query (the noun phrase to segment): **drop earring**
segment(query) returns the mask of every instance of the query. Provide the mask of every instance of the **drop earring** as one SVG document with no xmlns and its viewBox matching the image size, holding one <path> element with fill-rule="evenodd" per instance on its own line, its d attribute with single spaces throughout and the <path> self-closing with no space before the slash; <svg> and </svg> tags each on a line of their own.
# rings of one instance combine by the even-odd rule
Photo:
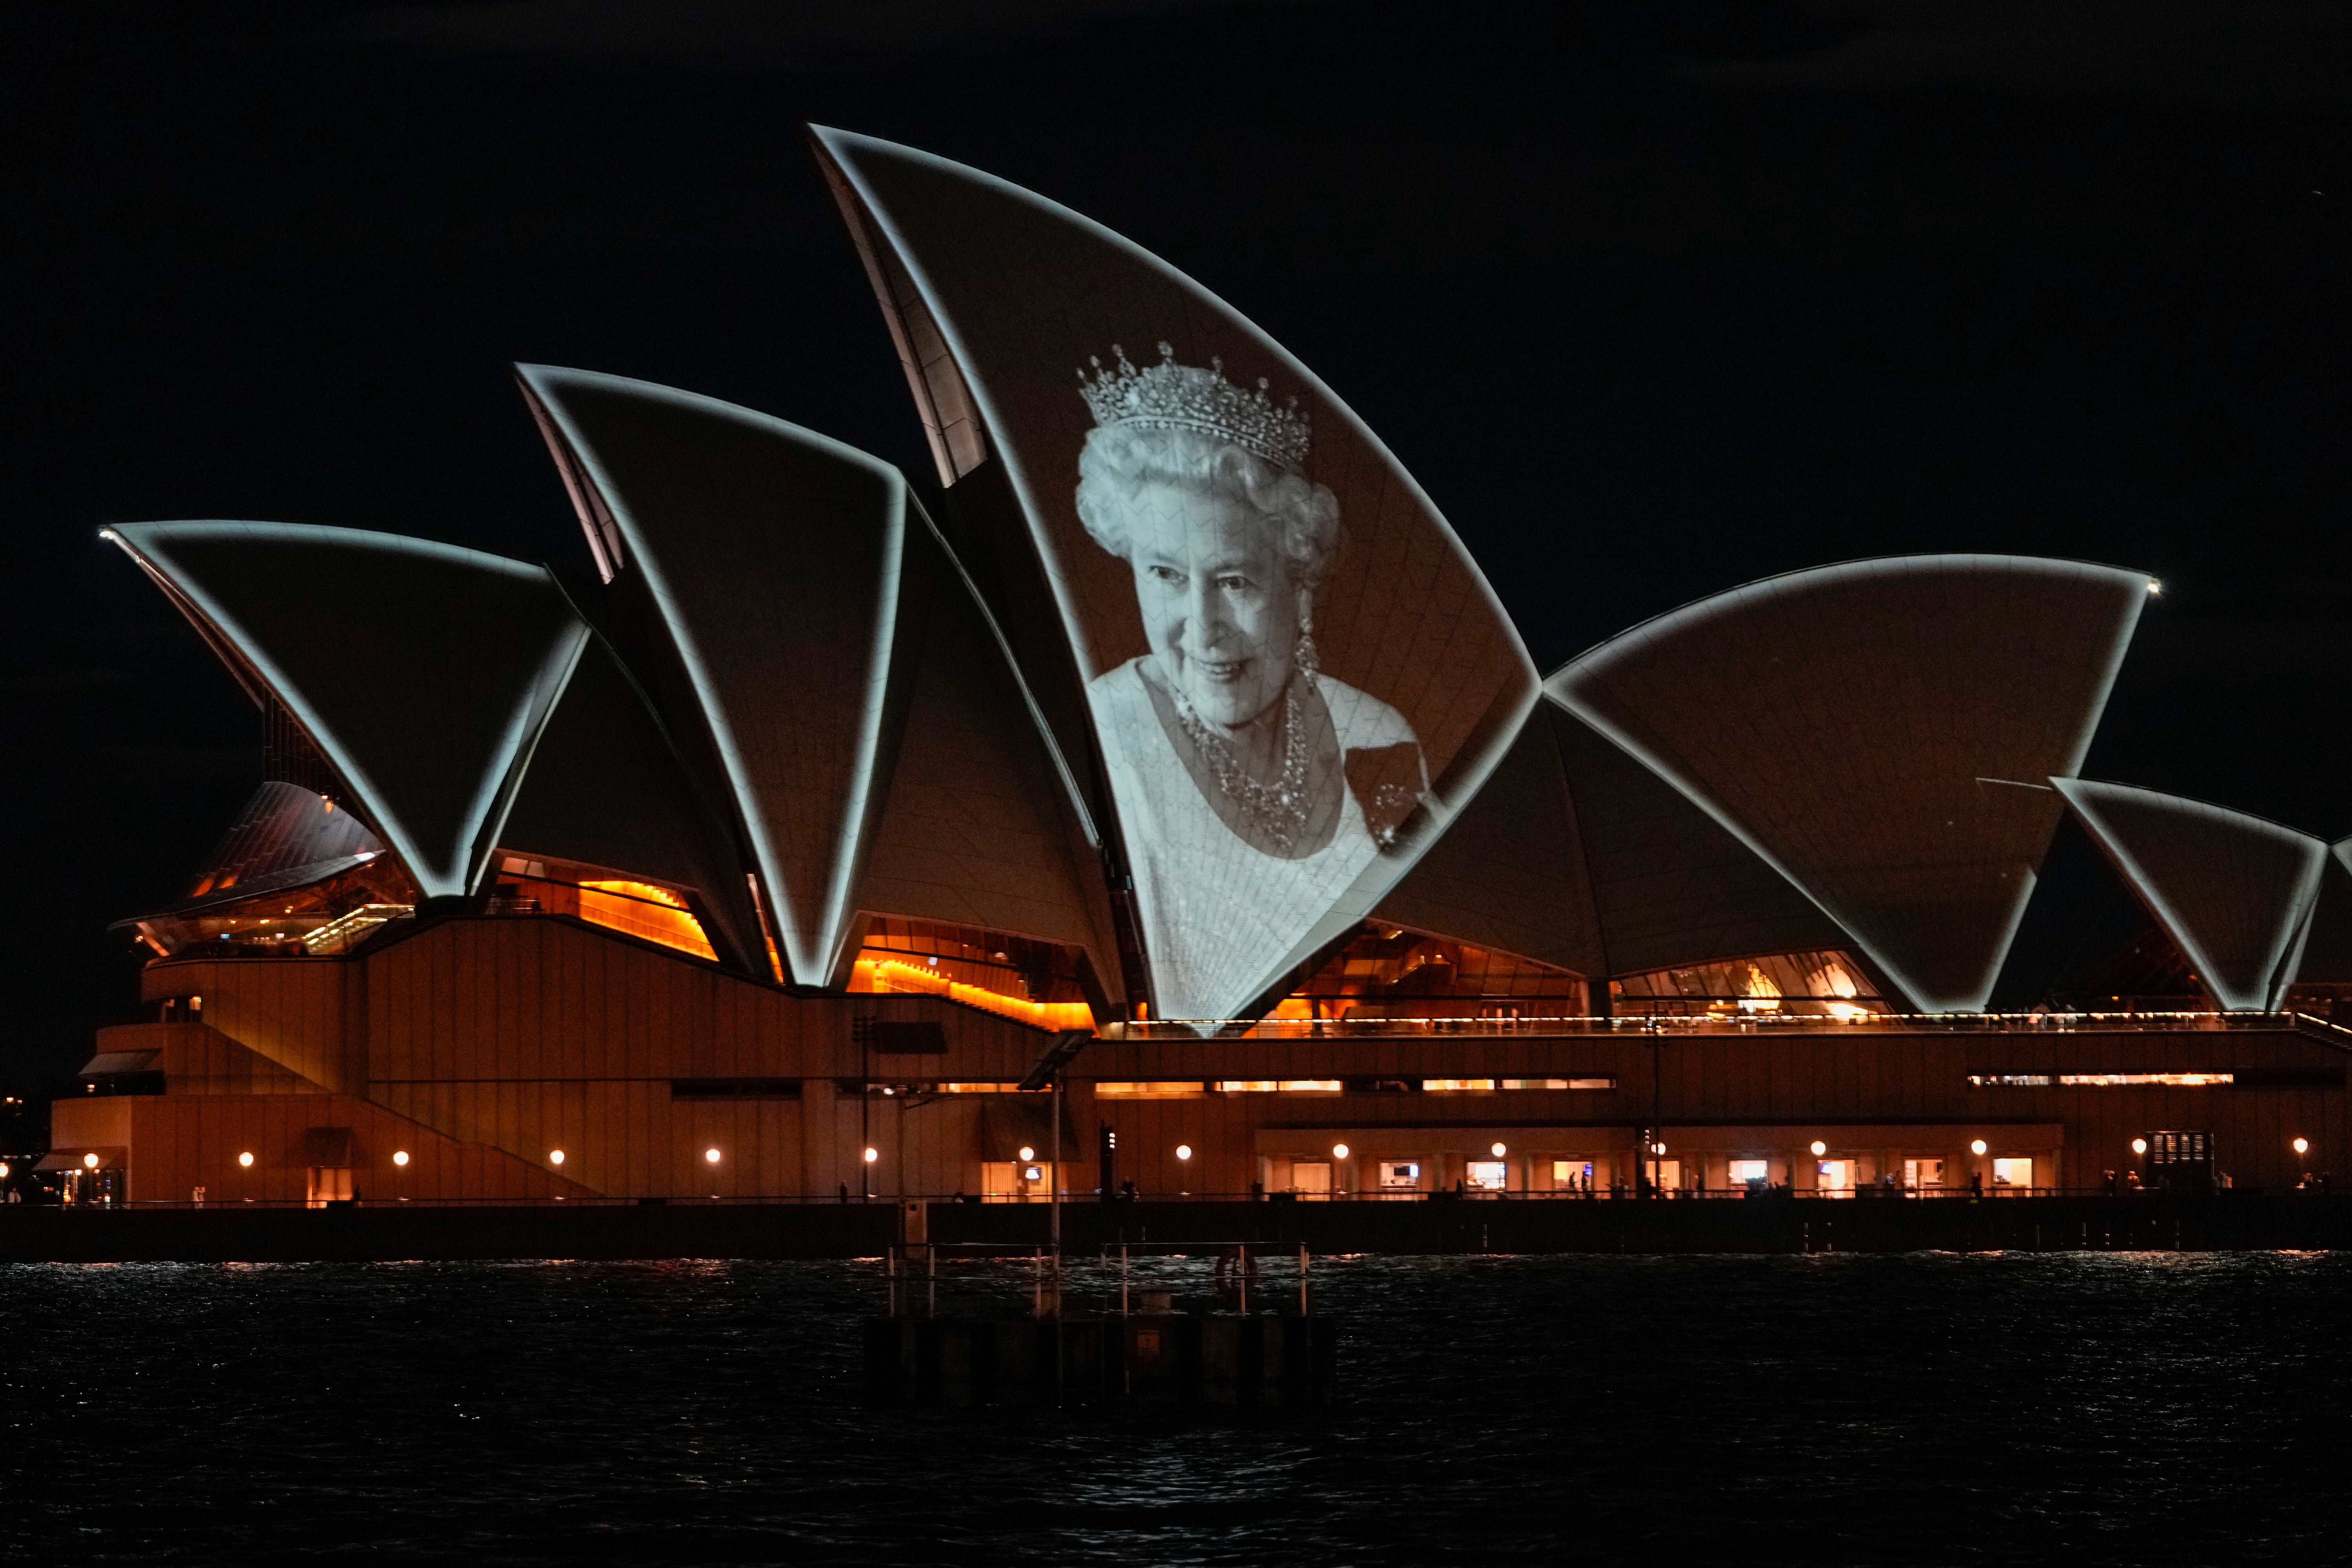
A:
<svg viewBox="0 0 2352 1568">
<path fill-rule="evenodd" d="M 1298 673 L 1310 680 L 1319 673 L 1318 651 L 1312 636 L 1313 625 L 1311 613 L 1302 615 L 1299 633 L 1294 651 L 1294 666 Z"/>
</svg>

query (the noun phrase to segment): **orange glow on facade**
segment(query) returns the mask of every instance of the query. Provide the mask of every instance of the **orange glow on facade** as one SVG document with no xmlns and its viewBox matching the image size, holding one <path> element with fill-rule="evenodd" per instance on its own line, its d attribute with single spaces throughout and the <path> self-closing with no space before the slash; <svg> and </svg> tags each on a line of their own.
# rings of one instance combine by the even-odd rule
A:
<svg viewBox="0 0 2352 1568">
<path fill-rule="evenodd" d="M 580 917 L 590 923 L 715 962 L 717 953 L 681 898 L 667 890 L 644 883 L 614 880 L 583 883 L 578 890 Z"/>
<path fill-rule="evenodd" d="M 853 992 L 908 992 L 941 996 L 1045 1030 L 1093 1030 L 1092 1012 L 1085 1002 L 1038 1002 L 950 979 L 929 967 L 894 957 L 861 957 L 856 962 L 849 988 Z"/>
</svg>

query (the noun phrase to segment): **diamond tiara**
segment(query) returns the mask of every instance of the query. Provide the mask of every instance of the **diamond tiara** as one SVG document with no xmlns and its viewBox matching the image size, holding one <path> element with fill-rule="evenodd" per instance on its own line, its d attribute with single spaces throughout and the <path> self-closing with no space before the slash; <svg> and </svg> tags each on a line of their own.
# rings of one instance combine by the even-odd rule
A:
<svg viewBox="0 0 2352 1568">
<path fill-rule="evenodd" d="M 1310 423 L 1293 397 L 1278 407 L 1270 396 L 1267 381 L 1261 377 L 1255 391 L 1244 390 L 1222 375 L 1222 358 L 1213 358 L 1208 368 L 1179 365 L 1171 344 L 1160 342 L 1161 363 L 1139 371 L 1115 344 L 1116 368 L 1105 369 L 1099 358 L 1091 359 L 1095 374 L 1079 370 L 1080 390 L 1098 426 L 1129 425 L 1195 430 L 1222 438 L 1291 472 L 1302 472 L 1310 446 Z"/>
</svg>

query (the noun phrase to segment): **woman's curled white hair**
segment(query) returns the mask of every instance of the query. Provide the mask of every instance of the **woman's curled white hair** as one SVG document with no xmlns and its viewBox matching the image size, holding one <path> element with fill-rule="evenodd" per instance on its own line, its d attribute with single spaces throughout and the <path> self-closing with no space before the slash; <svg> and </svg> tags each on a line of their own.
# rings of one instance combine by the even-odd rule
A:
<svg viewBox="0 0 2352 1568">
<path fill-rule="evenodd" d="M 1088 533 L 1107 552 L 1131 560 L 1130 519 L 1143 487 L 1155 482 L 1240 501 L 1272 525 L 1274 547 L 1292 566 L 1295 586 L 1311 591 L 1320 585 L 1339 548 L 1340 530 L 1338 501 L 1330 490 L 1213 434 L 1180 427 L 1113 424 L 1091 429 L 1080 455 L 1076 508 Z"/>
</svg>

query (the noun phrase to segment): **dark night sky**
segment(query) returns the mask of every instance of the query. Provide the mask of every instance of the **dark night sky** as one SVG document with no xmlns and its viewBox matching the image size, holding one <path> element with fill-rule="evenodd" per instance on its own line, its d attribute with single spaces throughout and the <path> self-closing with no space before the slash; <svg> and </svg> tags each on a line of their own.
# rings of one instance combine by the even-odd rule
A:
<svg viewBox="0 0 2352 1568">
<path fill-rule="evenodd" d="M 2087 772 L 2220 800 L 2333 837 L 2351 832 L 2352 548 L 2341 520 L 2351 490 L 2352 19 L 2335 5 L 1874 0 L 1838 5 L 1118 4 L 540 0 L 436 7 L 77 4 L 10 7 L 4 59 L 7 463 L 0 470 L 0 740 L 8 873 L 0 1082 L 45 1091 L 80 1063 L 95 1024 L 131 1014 L 134 967 L 105 924 L 169 901 L 258 777 L 257 722 L 206 653 L 97 528 L 124 518 L 250 517 L 377 527 L 572 563 L 583 547 L 506 366 L 530 359 L 648 378 L 761 408 L 929 472 L 889 342 L 803 144 L 811 120 L 904 141 L 1003 175 L 1102 220 L 1207 283 L 1299 354 L 1383 434 L 1480 556 L 1543 668 L 1654 612 L 1765 574 L 1874 553 L 1995 549 L 2105 559 L 2164 579 Z"/>
</svg>

